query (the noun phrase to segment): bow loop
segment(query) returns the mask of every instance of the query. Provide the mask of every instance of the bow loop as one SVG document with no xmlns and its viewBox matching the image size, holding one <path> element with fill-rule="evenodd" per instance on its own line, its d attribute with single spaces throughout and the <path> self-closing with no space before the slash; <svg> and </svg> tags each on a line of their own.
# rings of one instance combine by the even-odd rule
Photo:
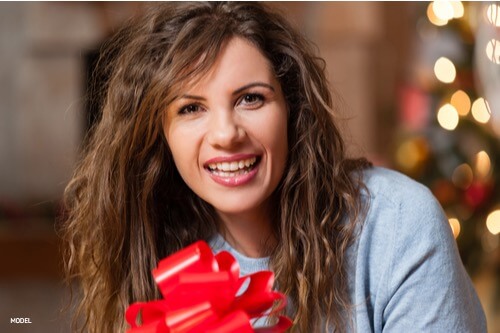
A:
<svg viewBox="0 0 500 333">
<path fill-rule="evenodd" d="M 126 332 L 131 333 L 156 333 L 243 332 L 278 333 L 286 331 L 291 325 L 290 319 L 284 316 L 278 316 L 278 322 L 273 326 L 254 330 L 250 323 L 250 319 L 271 315 L 283 309 L 286 303 L 285 295 L 272 290 L 274 275 L 269 271 L 258 272 L 245 277 L 239 277 L 240 272 L 238 263 L 230 253 L 224 251 L 214 256 L 207 243 L 200 241 L 160 261 L 158 267 L 152 271 L 153 277 L 165 299 L 146 303 L 140 302 L 130 305 L 126 311 L 125 317 L 131 328 Z M 249 284 L 240 295 L 236 295 L 247 280 Z M 276 301 L 280 301 L 271 313 L 265 313 L 273 306 Z M 142 324 L 138 325 L 137 320 L 140 316 Z"/>
</svg>

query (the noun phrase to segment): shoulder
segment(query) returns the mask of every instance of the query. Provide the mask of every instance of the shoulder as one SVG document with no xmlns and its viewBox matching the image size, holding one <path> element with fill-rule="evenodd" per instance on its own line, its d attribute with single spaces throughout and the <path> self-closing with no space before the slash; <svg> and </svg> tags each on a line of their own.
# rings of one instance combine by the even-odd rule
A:
<svg viewBox="0 0 500 333">
<path fill-rule="evenodd" d="M 448 220 L 440 204 L 427 187 L 397 172 L 382 168 L 373 168 L 365 171 L 363 176 L 365 181 L 368 206 L 367 214 L 362 228 L 360 248 L 377 255 L 387 264 L 388 284 L 396 278 L 396 271 L 408 272 L 411 266 L 417 263 L 421 263 L 422 258 L 434 253 L 434 260 L 428 262 L 434 265 L 440 265 L 456 252 L 456 246 Z M 404 256 L 405 260 L 398 260 Z"/>
<path fill-rule="evenodd" d="M 363 180 L 366 186 L 366 190 L 363 195 L 368 196 L 372 201 L 383 201 L 388 205 L 396 207 L 406 204 L 416 205 L 419 204 L 427 204 L 430 202 L 435 202 L 435 198 L 427 187 L 408 177 L 396 171 L 379 167 L 373 167 L 363 171 Z"/>
<path fill-rule="evenodd" d="M 447 220 L 439 203 L 430 190 L 425 186 L 399 172 L 379 167 L 374 167 L 364 171 L 362 176 L 366 188 L 363 192 L 363 197 L 368 201 L 368 212 L 367 219 L 373 218 L 377 219 L 377 223 L 388 224 L 397 229 L 404 224 L 406 230 L 410 231 L 415 228 L 425 226 L 429 227 L 433 226 L 436 227 L 436 220 L 438 225 L 442 225 L 442 222 Z M 381 214 L 382 216 L 390 214 L 391 218 L 381 219 Z"/>
<path fill-rule="evenodd" d="M 371 314 L 368 318 L 377 318 L 370 326 L 377 324 L 389 331 L 399 332 L 411 329 L 415 331 L 442 331 L 452 327 L 454 331 L 484 331 L 484 315 L 471 283 L 462 265 L 447 217 L 438 202 L 429 189 L 415 181 L 397 172 L 381 168 L 372 168 L 363 172 L 363 177 L 366 187 L 365 195 L 368 203 L 368 210 L 359 239 L 355 264 L 356 278 L 356 303 L 370 298 L 370 305 L 366 311 Z"/>
</svg>

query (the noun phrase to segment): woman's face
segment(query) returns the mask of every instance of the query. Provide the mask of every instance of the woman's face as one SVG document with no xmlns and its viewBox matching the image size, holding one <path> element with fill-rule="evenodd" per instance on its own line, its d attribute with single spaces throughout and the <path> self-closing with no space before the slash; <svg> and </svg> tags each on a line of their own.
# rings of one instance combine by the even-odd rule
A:
<svg viewBox="0 0 500 333">
<path fill-rule="evenodd" d="M 187 84 L 180 91 L 178 98 L 168 107 L 164 123 L 164 132 L 173 156 L 176 167 L 186 184 L 201 198 L 212 205 L 220 213 L 232 214 L 251 213 L 262 208 L 279 183 L 284 171 L 288 151 L 287 134 L 287 107 L 280 85 L 273 73 L 270 63 L 260 50 L 242 38 L 232 38 L 221 51 L 214 65 L 204 77 L 195 84 Z"/>
</svg>

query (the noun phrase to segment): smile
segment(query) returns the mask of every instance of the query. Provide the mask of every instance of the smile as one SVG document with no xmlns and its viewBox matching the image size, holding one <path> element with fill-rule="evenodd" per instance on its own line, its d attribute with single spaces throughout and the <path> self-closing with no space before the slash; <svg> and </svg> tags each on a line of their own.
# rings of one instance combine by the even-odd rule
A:
<svg viewBox="0 0 500 333">
<path fill-rule="evenodd" d="M 216 182 L 222 185 L 233 187 L 245 184 L 251 181 L 257 173 L 260 160 L 260 156 L 246 156 L 239 158 L 235 156 L 231 158 L 212 159 L 205 165 L 205 169 L 209 172 L 210 177 Z"/>
<path fill-rule="evenodd" d="M 258 158 L 254 157 L 253 158 L 236 161 L 228 162 L 216 163 L 212 163 L 208 165 L 209 170 L 214 173 L 218 173 L 219 175 L 229 177 L 234 176 L 239 174 L 248 173 L 249 169 L 251 169 L 256 162 Z"/>
</svg>

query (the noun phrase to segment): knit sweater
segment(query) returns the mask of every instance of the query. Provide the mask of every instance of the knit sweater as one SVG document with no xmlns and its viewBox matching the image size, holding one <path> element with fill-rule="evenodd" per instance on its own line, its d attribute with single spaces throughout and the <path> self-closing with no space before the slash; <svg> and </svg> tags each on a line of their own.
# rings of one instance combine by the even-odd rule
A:
<svg viewBox="0 0 500 333">
<path fill-rule="evenodd" d="M 354 306 L 353 314 L 356 332 L 486 332 L 486 323 L 484 313 L 470 279 L 463 266 L 447 219 L 437 201 L 426 187 L 397 172 L 381 168 L 371 168 L 363 172 L 363 177 L 367 190 L 361 197 L 368 202 L 368 208 L 357 239 L 350 247 L 347 252 L 350 300 Z M 249 258 L 238 252 L 218 234 L 209 242 L 215 253 L 224 250 L 229 251 L 238 261 L 243 276 L 261 270 L 269 269 L 269 258 Z"/>
</svg>

